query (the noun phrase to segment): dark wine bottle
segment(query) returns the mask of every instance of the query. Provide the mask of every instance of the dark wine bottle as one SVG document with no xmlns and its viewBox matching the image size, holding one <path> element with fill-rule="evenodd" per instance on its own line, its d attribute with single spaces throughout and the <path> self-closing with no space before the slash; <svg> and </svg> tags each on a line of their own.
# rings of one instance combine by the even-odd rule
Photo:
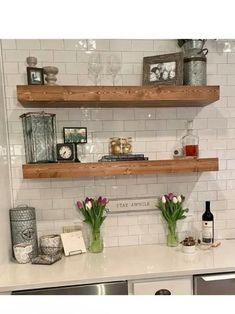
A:
<svg viewBox="0 0 235 314">
<path fill-rule="evenodd" d="M 206 244 L 210 244 L 214 243 L 214 217 L 210 210 L 210 201 L 206 201 L 205 204 L 205 211 L 202 216 L 202 243 Z"/>
</svg>

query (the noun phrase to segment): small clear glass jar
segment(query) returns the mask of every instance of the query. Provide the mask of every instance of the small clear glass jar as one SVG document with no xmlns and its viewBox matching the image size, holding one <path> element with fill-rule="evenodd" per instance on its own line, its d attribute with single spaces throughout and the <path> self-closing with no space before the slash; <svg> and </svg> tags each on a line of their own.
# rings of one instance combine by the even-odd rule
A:
<svg viewBox="0 0 235 314">
<path fill-rule="evenodd" d="M 109 154 L 113 155 L 126 154 L 131 154 L 132 152 L 132 138 L 130 137 L 125 138 L 123 137 L 111 137 L 109 141 Z"/>
</svg>

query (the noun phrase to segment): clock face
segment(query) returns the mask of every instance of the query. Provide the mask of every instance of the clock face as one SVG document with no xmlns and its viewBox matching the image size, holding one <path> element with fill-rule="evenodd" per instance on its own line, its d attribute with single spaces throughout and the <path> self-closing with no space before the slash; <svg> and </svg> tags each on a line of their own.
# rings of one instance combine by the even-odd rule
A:
<svg viewBox="0 0 235 314">
<path fill-rule="evenodd" d="M 68 146 L 61 146 L 61 148 L 59 150 L 59 154 L 62 159 L 69 159 L 72 155 L 72 151 L 70 147 Z"/>
<path fill-rule="evenodd" d="M 62 143 L 58 143 L 60 144 L 57 144 L 57 159 L 59 162 L 68 161 L 74 161 L 74 145 L 70 143 L 66 144 Z"/>
</svg>

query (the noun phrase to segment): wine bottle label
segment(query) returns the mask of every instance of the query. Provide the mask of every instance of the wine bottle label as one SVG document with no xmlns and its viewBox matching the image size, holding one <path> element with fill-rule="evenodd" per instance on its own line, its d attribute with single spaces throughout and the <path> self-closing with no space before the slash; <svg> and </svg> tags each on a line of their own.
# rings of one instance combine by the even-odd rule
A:
<svg viewBox="0 0 235 314">
<path fill-rule="evenodd" d="M 202 242 L 209 244 L 213 242 L 213 221 L 202 221 Z"/>
</svg>

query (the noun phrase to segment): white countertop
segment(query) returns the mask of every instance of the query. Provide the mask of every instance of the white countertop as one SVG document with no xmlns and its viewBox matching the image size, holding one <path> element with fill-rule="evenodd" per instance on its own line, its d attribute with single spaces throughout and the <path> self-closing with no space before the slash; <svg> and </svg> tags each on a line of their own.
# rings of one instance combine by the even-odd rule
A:
<svg viewBox="0 0 235 314">
<path fill-rule="evenodd" d="M 152 245 L 106 248 L 102 253 L 96 254 L 89 253 L 68 257 L 64 257 L 59 261 L 52 265 L 43 265 L 21 264 L 14 262 L 8 264 L 0 265 L 0 292 L 27 289 L 81 284 L 112 281 L 127 280 L 133 280 L 175 276 L 179 276 L 208 273 L 225 272 L 235 271 L 235 240 L 224 240 L 219 247 L 204 251 L 199 249 L 193 254 L 186 254 L 182 253 L 179 247 L 175 248 L 171 248 L 164 245 Z"/>
</svg>

